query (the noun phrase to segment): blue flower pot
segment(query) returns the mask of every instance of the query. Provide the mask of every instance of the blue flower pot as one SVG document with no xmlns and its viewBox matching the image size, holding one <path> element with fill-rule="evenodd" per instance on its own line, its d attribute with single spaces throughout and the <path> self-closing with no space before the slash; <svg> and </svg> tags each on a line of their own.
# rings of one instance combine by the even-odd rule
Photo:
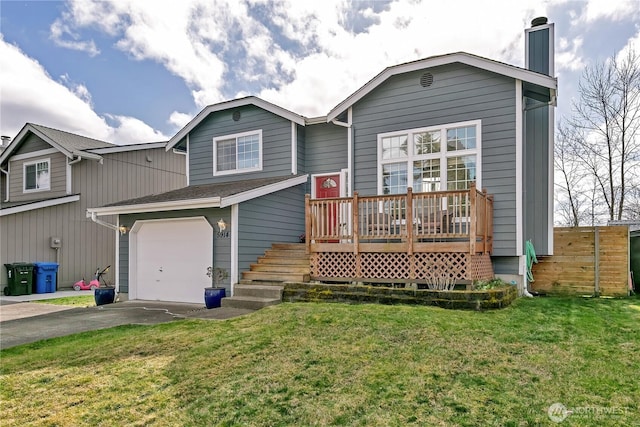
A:
<svg viewBox="0 0 640 427">
<path fill-rule="evenodd" d="M 226 292 L 225 288 L 219 287 L 210 287 L 208 288 L 204 288 L 204 293 L 205 305 L 207 309 L 221 307 L 221 300 L 226 296 Z"/>
<path fill-rule="evenodd" d="M 94 296 L 95 302 L 97 306 L 113 303 L 115 300 L 115 287 L 99 287 L 94 290 Z"/>
</svg>

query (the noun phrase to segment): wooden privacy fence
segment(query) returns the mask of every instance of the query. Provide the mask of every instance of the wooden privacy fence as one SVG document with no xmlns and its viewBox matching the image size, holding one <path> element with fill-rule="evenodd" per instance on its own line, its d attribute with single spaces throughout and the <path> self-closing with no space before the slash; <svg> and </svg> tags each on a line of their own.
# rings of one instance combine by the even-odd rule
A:
<svg viewBox="0 0 640 427">
<path fill-rule="evenodd" d="M 628 281 L 630 267 L 629 262 L 629 234 L 627 226 L 605 226 L 593 227 L 554 228 L 554 255 L 547 257 L 538 257 L 539 264 L 534 264 L 532 271 L 535 280 L 531 285 L 531 289 L 548 293 L 582 295 L 624 296 L 628 295 L 629 288 Z"/>
</svg>

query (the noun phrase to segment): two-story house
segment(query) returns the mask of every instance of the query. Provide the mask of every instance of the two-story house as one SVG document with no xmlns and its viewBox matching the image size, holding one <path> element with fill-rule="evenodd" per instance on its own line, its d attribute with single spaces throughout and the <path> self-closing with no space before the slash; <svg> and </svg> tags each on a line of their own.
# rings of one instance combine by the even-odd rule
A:
<svg viewBox="0 0 640 427">
<path fill-rule="evenodd" d="M 471 279 L 495 274 L 523 284 L 525 273 L 525 241 L 532 240 L 539 254 L 552 254 L 553 160 L 553 115 L 558 81 L 554 78 L 553 24 L 537 18 L 526 32 L 525 69 L 463 52 L 437 56 L 388 67 L 322 117 L 307 118 L 253 96 L 208 106 L 170 140 L 166 148 L 185 147 L 189 184 L 183 189 L 88 209 L 93 216 L 118 215 L 118 223 L 131 230 L 120 237 L 118 286 L 133 299 L 202 302 L 202 288 L 210 283 L 205 273 L 208 266 L 229 270 L 228 291 L 274 242 L 297 242 L 304 233 L 313 278 L 325 280 L 420 282 L 437 267 L 448 273 L 457 268 L 456 279 Z"/>
<path fill-rule="evenodd" d="M 58 288 L 69 288 L 83 277 L 90 278 L 97 267 L 115 266 L 117 231 L 98 224 L 86 216 L 86 208 L 128 198 L 163 192 L 186 186 L 185 153 L 166 149 L 167 142 L 150 143 L 120 146 L 110 143 L 35 124 L 27 123 L 0 155 L 0 265 L 17 262 L 58 262 Z M 116 228 L 117 216 L 100 218 L 101 222 Z M 3 289 L 7 283 L 6 269 L 1 267 L 0 285 Z M 106 279 L 114 282 L 114 275 L 111 270 Z"/>
</svg>

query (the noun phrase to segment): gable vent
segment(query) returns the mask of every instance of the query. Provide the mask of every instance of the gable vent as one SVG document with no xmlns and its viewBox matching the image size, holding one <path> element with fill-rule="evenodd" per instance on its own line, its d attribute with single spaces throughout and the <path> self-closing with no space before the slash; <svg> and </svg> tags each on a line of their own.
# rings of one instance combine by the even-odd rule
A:
<svg viewBox="0 0 640 427">
<path fill-rule="evenodd" d="M 420 83 L 422 87 L 430 87 L 433 83 L 434 78 L 432 74 L 428 72 L 427 72 L 422 75 L 420 79 Z"/>
<path fill-rule="evenodd" d="M 238 121 L 240 120 L 241 116 L 241 112 L 238 110 L 237 110 L 233 112 L 232 115 L 233 120 L 237 122 Z"/>
</svg>

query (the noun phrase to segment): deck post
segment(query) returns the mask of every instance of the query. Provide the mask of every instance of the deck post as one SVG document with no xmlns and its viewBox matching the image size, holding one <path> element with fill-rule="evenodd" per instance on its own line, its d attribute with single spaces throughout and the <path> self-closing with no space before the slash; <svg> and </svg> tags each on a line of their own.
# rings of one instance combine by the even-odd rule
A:
<svg viewBox="0 0 640 427">
<path fill-rule="evenodd" d="M 357 256 L 359 252 L 359 211 L 358 192 L 354 192 L 352 202 L 352 230 L 353 234 L 354 254 Z"/>
<path fill-rule="evenodd" d="M 308 256 L 310 253 L 310 244 L 312 236 L 311 233 L 311 223 L 312 219 L 310 205 L 310 195 L 305 193 L 305 251 Z"/>
<path fill-rule="evenodd" d="M 483 237 L 482 235 L 483 243 L 483 253 L 487 254 L 488 237 L 489 225 L 488 227 L 489 205 L 489 201 L 487 191 L 486 189 L 483 189 L 482 192 L 484 207 L 483 217 L 484 221 L 483 228 Z"/>
<path fill-rule="evenodd" d="M 476 226 L 477 218 L 477 198 L 476 183 L 471 181 L 469 192 L 470 201 L 470 228 L 469 232 L 470 246 L 470 254 L 473 255 L 475 254 L 476 242 L 477 224 Z"/>
<path fill-rule="evenodd" d="M 407 233 L 407 252 L 410 258 L 413 253 L 413 200 L 412 187 L 407 187 L 406 213 L 405 218 Z"/>
</svg>

